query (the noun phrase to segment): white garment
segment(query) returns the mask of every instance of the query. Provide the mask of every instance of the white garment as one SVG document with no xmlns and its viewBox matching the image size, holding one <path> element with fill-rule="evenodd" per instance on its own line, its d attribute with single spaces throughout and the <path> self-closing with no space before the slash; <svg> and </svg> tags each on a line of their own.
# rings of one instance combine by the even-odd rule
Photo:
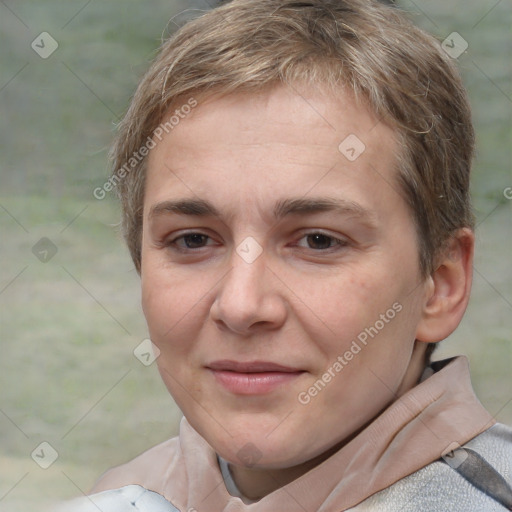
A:
<svg viewBox="0 0 512 512">
<path fill-rule="evenodd" d="M 98 493 L 94 495 L 76 499 L 61 505 L 55 512 L 181 512 L 159 494 L 145 489 L 138 485 L 130 485 L 119 489 Z"/>
</svg>

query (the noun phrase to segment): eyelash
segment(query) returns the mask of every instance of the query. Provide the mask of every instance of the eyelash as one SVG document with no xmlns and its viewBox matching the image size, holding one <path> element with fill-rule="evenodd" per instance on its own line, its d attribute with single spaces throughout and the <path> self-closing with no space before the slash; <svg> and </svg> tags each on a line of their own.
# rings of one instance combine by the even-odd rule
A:
<svg viewBox="0 0 512 512">
<path fill-rule="evenodd" d="M 311 247 L 298 246 L 300 247 L 314 251 L 315 253 L 330 252 L 342 249 L 350 244 L 347 240 L 338 238 L 320 231 L 313 231 L 308 233 L 304 233 L 299 240 L 306 239 L 309 237 L 318 236 L 324 237 L 329 240 L 330 244 L 335 244 L 323 249 L 315 249 Z M 171 240 L 164 245 L 166 246 L 183 253 L 190 252 L 194 252 L 197 250 L 205 248 L 208 245 L 194 248 L 186 247 L 180 247 L 177 242 L 181 240 L 184 241 L 187 237 L 198 236 L 205 238 L 212 241 L 212 237 L 200 232 L 189 232 L 181 235 Z"/>
</svg>

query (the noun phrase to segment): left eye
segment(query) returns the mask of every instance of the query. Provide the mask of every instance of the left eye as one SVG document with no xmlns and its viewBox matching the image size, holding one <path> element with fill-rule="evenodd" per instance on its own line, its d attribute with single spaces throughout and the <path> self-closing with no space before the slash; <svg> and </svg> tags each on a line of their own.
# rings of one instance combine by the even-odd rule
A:
<svg viewBox="0 0 512 512">
<path fill-rule="evenodd" d="M 325 234 L 321 233 L 314 233 L 303 236 L 298 244 L 301 247 L 306 247 L 310 249 L 319 250 L 324 250 L 329 249 L 336 246 L 343 246 L 347 245 L 347 242 Z"/>
</svg>

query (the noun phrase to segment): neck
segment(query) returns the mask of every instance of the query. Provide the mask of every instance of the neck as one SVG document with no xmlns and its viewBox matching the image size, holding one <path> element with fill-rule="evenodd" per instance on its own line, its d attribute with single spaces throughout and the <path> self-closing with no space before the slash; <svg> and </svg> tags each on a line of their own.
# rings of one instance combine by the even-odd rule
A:
<svg viewBox="0 0 512 512">
<path fill-rule="evenodd" d="M 343 443 L 337 444 L 318 456 L 303 463 L 289 468 L 269 469 L 259 469 L 242 467 L 229 464 L 229 468 L 233 479 L 238 489 L 242 495 L 250 500 L 258 500 L 293 481 L 315 467 L 328 458 L 342 447 L 348 441 L 344 439 Z"/>
</svg>

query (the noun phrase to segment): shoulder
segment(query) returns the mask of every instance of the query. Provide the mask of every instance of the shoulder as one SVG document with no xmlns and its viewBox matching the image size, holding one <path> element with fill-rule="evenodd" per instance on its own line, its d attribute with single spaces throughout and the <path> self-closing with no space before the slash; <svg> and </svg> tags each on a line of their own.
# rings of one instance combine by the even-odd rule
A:
<svg viewBox="0 0 512 512">
<path fill-rule="evenodd" d="M 350 510 L 356 512 L 368 512 L 372 511 L 387 512 L 411 512 L 419 510 L 426 512 L 433 512 L 449 510 L 453 512 L 466 512 L 470 511 L 489 512 L 503 512 L 507 509 L 478 489 L 445 462 L 440 460 L 434 462 L 370 497 L 360 504 Z M 502 424 L 496 424 L 466 444 L 462 448 L 470 448 L 483 457 L 512 486 L 512 429 Z M 404 457 L 413 455 L 403 453 Z"/>
<path fill-rule="evenodd" d="M 96 483 L 90 493 L 97 493 L 101 491 L 110 490 L 130 485 L 140 485 L 145 488 L 157 491 L 161 488 L 160 478 L 167 474 L 175 463 L 180 449 L 179 444 L 179 438 L 175 437 L 153 447 L 126 463 L 108 470 L 100 478 Z"/>
</svg>

